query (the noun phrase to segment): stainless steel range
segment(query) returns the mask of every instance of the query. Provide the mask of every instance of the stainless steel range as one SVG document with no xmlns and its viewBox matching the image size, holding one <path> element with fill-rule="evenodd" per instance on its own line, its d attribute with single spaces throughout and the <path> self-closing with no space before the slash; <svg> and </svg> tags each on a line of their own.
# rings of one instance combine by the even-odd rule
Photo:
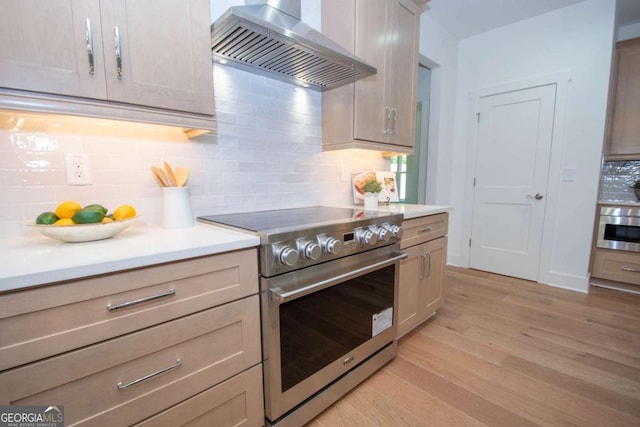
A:
<svg viewBox="0 0 640 427">
<path fill-rule="evenodd" d="M 267 425 L 299 427 L 310 420 L 394 357 L 396 352 L 397 315 L 394 311 L 398 283 L 399 261 L 407 256 L 399 248 L 402 214 L 329 207 L 303 208 L 200 217 L 198 221 L 250 231 L 260 236 L 259 261 L 262 319 L 263 361 Z"/>
</svg>

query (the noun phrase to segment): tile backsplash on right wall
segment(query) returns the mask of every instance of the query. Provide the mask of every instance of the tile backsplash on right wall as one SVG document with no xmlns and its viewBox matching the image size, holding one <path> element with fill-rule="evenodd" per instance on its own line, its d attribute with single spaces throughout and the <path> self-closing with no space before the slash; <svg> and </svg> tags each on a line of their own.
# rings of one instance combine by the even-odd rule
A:
<svg viewBox="0 0 640 427">
<path fill-rule="evenodd" d="M 602 168 L 600 182 L 600 189 L 599 200 L 615 202 L 636 202 L 637 200 L 634 191 L 631 187 L 636 180 L 640 179 L 640 161 L 632 160 L 634 161 L 604 161 Z"/>
</svg>

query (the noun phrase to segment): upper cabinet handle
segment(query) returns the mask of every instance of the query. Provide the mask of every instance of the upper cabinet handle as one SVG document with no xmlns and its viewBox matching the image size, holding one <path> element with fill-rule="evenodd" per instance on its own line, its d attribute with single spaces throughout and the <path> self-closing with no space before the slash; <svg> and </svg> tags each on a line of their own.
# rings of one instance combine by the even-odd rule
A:
<svg viewBox="0 0 640 427">
<path fill-rule="evenodd" d="M 86 18 L 85 21 L 85 26 L 86 30 L 85 34 L 89 64 L 89 74 L 94 74 L 94 57 L 93 40 L 91 24 L 90 19 Z"/>
<path fill-rule="evenodd" d="M 122 62 L 121 45 L 119 29 L 116 25 L 114 28 L 115 47 L 116 65 L 117 72 L 116 77 L 118 80 L 122 80 Z"/>
<path fill-rule="evenodd" d="M 391 127 L 390 129 L 391 123 L 391 111 L 390 107 L 385 107 L 385 114 L 384 133 L 388 135 L 391 131 Z"/>
<path fill-rule="evenodd" d="M 397 112 L 396 108 L 392 108 L 391 110 L 392 116 L 391 123 L 391 130 L 390 132 L 393 136 L 396 132 L 396 126 L 397 116 Z"/>
</svg>

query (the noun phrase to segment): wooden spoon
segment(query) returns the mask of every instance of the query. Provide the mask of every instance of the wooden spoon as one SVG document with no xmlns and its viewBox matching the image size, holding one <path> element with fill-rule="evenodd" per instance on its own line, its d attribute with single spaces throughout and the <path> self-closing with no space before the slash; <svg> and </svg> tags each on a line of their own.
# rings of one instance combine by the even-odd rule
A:
<svg viewBox="0 0 640 427">
<path fill-rule="evenodd" d="M 176 167 L 175 170 L 175 175 L 176 183 L 178 187 L 182 187 L 185 186 L 188 180 L 189 176 L 189 169 L 185 167 Z"/>
<path fill-rule="evenodd" d="M 164 173 L 161 169 L 155 166 L 150 166 L 153 175 L 162 187 L 166 187 L 170 186 Z"/>
<path fill-rule="evenodd" d="M 177 185 L 175 176 L 171 167 L 165 160 L 163 164 L 164 169 L 168 178 L 169 183 L 170 181 L 170 186 L 172 186 L 176 187 Z"/>
</svg>

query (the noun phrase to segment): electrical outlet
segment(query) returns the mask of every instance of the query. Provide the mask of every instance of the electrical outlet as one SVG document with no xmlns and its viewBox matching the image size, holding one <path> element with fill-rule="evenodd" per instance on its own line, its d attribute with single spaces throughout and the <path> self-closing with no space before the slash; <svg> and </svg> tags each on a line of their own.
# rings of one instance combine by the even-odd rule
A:
<svg viewBox="0 0 640 427">
<path fill-rule="evenodd" d="M 90 163 L 88 154 L 84 153 L 65 153 L 66 173 L 67 185 L 88 185 L 92 184 Z"/>
</svg>

